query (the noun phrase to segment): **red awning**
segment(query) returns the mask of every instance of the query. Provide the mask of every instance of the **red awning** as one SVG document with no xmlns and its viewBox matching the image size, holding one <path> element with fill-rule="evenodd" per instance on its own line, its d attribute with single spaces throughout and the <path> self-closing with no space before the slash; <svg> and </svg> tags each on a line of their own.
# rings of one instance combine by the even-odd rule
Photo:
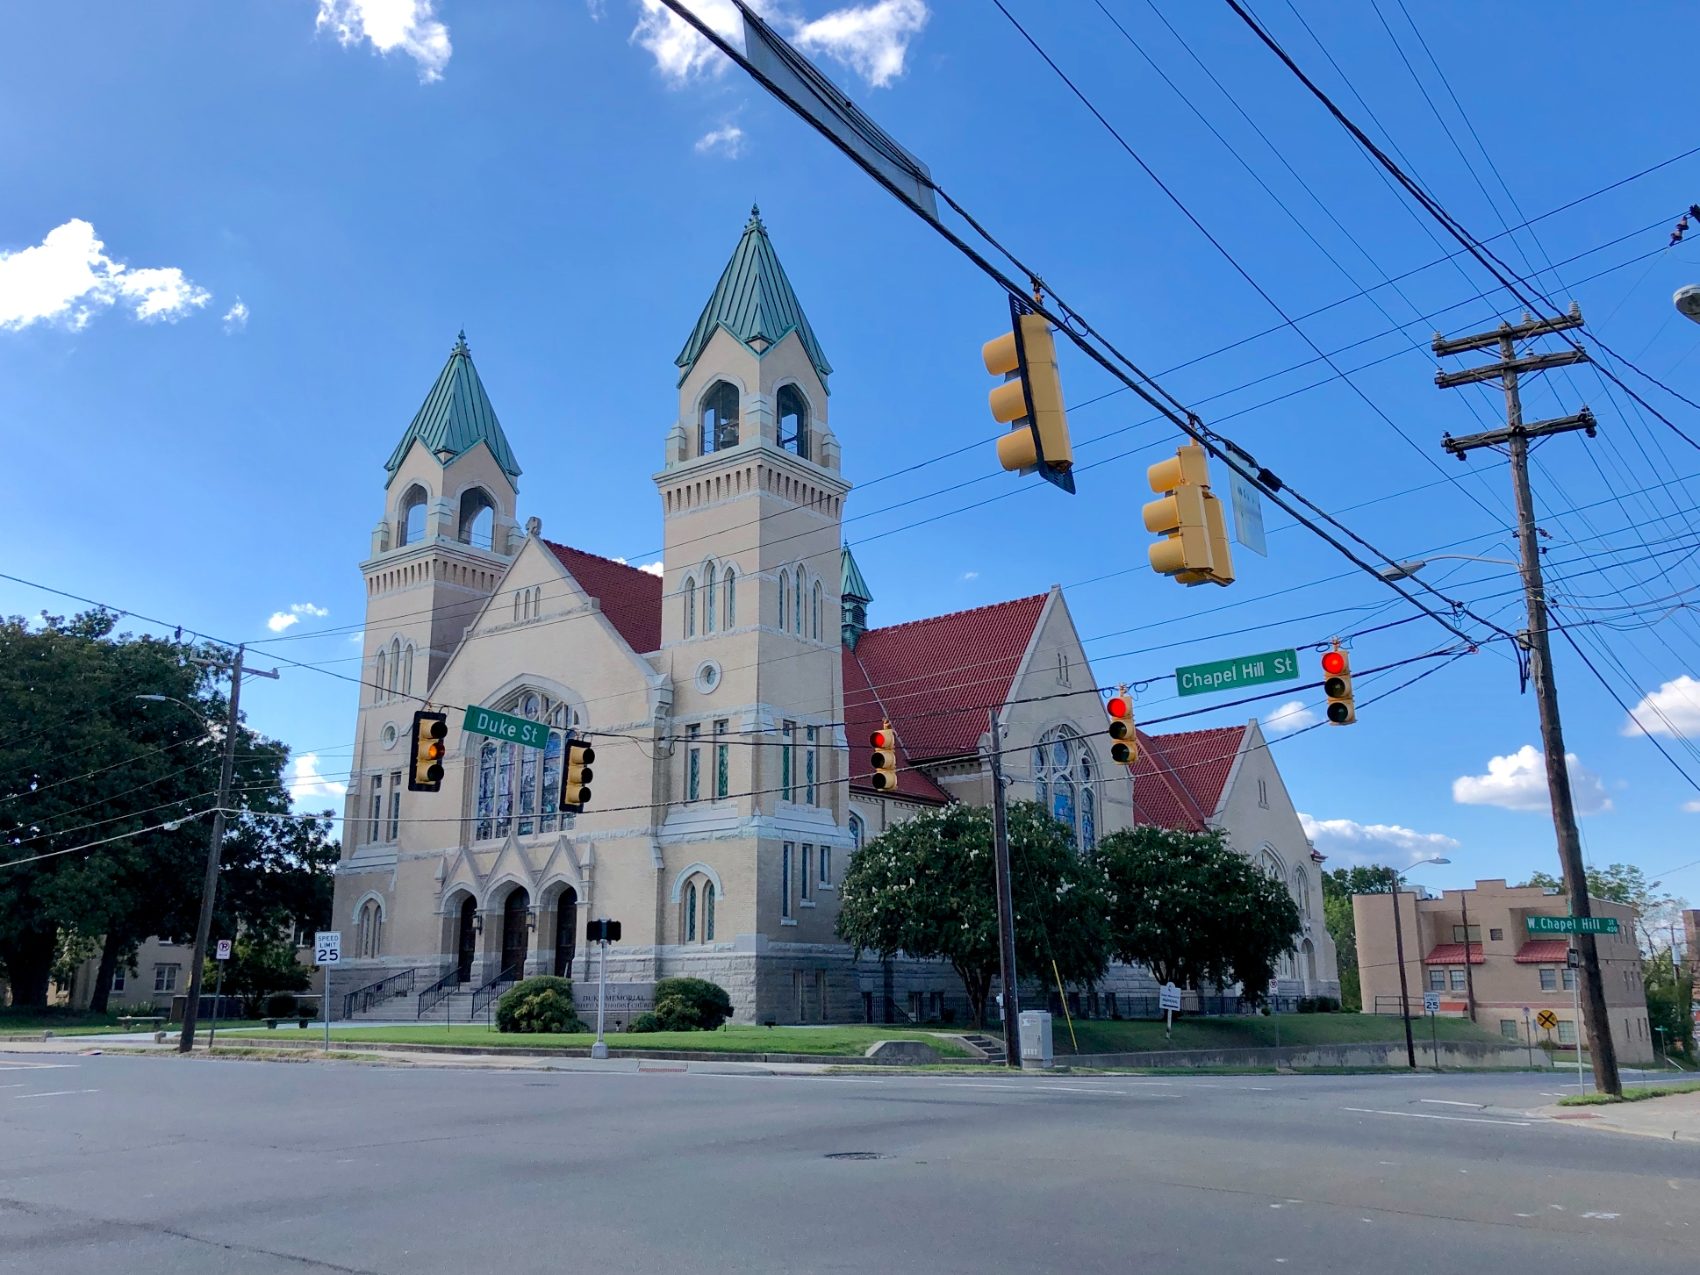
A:
<svg viewBox="0 0 1700 1275">
<path fill-rule="evenodd" d="M 1424 959 L 1424 964 L 1439 965 L 1461 965 L 1465 963 L 1465 945 L 1461 943 L 1437 944 Z M 1480 942 L 1470 944 L 1469 963 L 1474 964 L 1486 963 Z"/>
<path fill-rule="evenodd" d="M 1516 963 L 1531 964 L 1551 964 L 1562 965 L 1566 963 L 1569 944 L 1568 939 L 1534 939 L 1526 942 L 1514 958 Z"/>
</svg>

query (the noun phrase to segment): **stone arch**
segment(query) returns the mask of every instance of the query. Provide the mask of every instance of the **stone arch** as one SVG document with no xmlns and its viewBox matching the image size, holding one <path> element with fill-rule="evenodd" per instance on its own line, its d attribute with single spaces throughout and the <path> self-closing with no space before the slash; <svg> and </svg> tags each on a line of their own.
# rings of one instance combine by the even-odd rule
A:
<svg viewBox="0 0 1700 1275">
<path fill-rule="evenodd" d="M 488 549 L 494 549 L 495 516 L 498 511 L 497 502 L 482 485 L 474 484 L 462 490 L 457 496 L 456 511 L 456 538 L 461 542 Z"/>
<path fill-rule="evenodd" d="M 423 483 L 414 482 L 403 492 L 396 505 L 394 542 L 398 548 L 424 539 L 427 528 L 431 495 L 429 490 Z"/>
<path fill-rule="evenodd" d="M 718 900 L 724 902 L 726 895 L 722 881 L 716 870 L 704 862 L 696 861 L 683 868 L 675 877 L 670 890 L 670 901 L 675 904 L 679 903 L 684 885 L 694 875 L 705 876 L 713 886 Z"/>
</svg>

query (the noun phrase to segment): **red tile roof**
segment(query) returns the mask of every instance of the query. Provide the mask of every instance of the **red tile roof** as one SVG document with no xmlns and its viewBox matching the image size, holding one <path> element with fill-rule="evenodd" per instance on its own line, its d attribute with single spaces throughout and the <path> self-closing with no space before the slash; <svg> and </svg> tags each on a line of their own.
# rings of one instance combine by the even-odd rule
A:
<svg viewBox="0 0 1700 1275">
<path fill-rule="evenodd" d="M 1517 953 L 1514 959 L 1516 963 L 1565 965 L 1570 944 L 1567 939 L 1534 939 L 1524 943 Z"/>
<path fill-rule="evenodd" d="M 874 793 L 869 783 L 868 742 L 870 735 L 882 725 L 883 716 L 864 668 L 849 649 L 842 650 L 842 661 L 845 702 L 846 737 L 850 752 L 851 790 Z M 903 729 L 898 726 L 898 784 L 896 795 L 934 804 L 943 804 L 949 800 L 948 795 L 924 772 L 915 768 Z"/>
<path fill-rule="evenodd" d="M 1225 784 L 1244 739 L 1244 725 L 1161 735 L 1139 734 L 1139 753 L 1134 769 L 1134 822 L 1181 830 L 1200 831 L 1218 809 Z"/>
<path fill-rule="evenodd" d="M 648 653 L 660 648 L 661 638 L 663 582 L 660 577 L 631 566 L 544 539 L 544 544 L 589 595 L 598 599 L 604 614 L 635 653 Z"/>
<path fill-rule="evenodd" d="M 1437 944 L 1423 959 L 1423 963 L 1434 965 L 1461 965 L 1465 963 L 1464 944 L 1460 943 Z M 1485 959 L 1481 943 L 1470 943 L 1469 964 L 1485 964 Z"/>
</svg>

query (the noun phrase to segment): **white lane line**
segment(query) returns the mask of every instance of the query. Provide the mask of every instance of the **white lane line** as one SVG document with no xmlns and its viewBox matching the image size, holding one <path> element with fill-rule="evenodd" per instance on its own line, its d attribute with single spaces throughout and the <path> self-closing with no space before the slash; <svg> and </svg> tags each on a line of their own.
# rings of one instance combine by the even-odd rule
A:
<svg viewBox="0 0 1700 1275">
<path fill-rule="evenodd" d="M 1126 1090 L 1105 1089 L 1092 1086 L 1043 1085 L 1036 1084 L 1029 1087 L 1035 1090 L 1041 1090 L 1055 1092 L 1112 1095 L 1126 1096 Z"/>
<path fill-rule="evenodd" d="M 50 1091 L 11 1096 L 15 1100 L 93 1093 L 100 1092 L 97 1088 L 57 1091 Z"/>
<path fill-rule="evenodd" d="M 1426 1099 L 1418 1100 L 1424 1103 L 1440 1105 L 1447 1105 L 1477 1109 L 1485 1109 L 1486 1104 L 1450 1100 Z"/>
<path fill-rule="evenodd" d="M 1014 1084 L 996 1084 L 969 1082 L 943 1082 L 941 1087 L 956 1087 L 993 1090 L 1003 1092 L 1019 1092 L 1019 1087 Z"/>
<path fill-rule="evenodd" d="M 0 1061 L 0 1070 L 35 1070 L 76 1068 L 80 1064 L 51 1064 L 28 1062 Z"/>
<path fill-rule="evenodd" d="M 1530 1127 L 1532 1122 L 1475 1117 L 1457 1116 L 1434 1113 L 1421 1113 L 1349 1107 L 1344 1107 L 1343 1111 L 1365 1114 L 1378 1114 L 1391 1116 L 1460 1122 L 1485 1123 L 1496 1125 L 1509 1125 L 1519 1127 Z"/>
</svg>

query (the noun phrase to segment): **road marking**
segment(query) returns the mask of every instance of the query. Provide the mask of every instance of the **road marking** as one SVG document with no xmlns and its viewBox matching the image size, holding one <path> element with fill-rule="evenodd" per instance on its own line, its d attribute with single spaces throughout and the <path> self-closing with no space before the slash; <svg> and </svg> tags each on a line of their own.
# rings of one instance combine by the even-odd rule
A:
<svg viewBox="0 0 1700 1275">
<path fill-rule="evenodd" d="M 1445 1115 L 1436 1113 L 1420 1113 L 1346 1107 L 1343 1111 L 1365 1114 L 1378 1114 L 1392 1116 L 1461 1122 L 1484 1123 L 1496 1125 L 1508 1125 L 1518 1127 L 1530 1127 L 1532 1122 L 1475 1117 Z"/>
<path fill-rule="evenodd" d="M 41 1092 L 21 1095 L 13 1095 L 13 1100 L 21 1100 L 31 1098 L 38 1098 L 93 1093 L 99 1092 L 99 1089 L 85 1089 Z"/>
<path fill-rule="evenodd" d="M 1581 1217 L 1585 1219 L 1608 1220 L 1614 1220 L 1622 1216 L 1617 1212 L 1604 1212 L 1590 1211 L 1582 1213 Z"/>
<path fill-rule="evenodd" d="M 1427 1099 L 1420 1099 L 1421 1102 L 1439 1105 L 1448 1105 L 1478 1109 L 1485 1109 L 1486 1104 L 1449 1100 Z"/>
<path fill-rule="evenodd" d="M 52 1064 L 10 1061 L 0 1062 L 0 1070 L 34 1070 L 75 1068 L 80 1064 Z"/>
</svg>

